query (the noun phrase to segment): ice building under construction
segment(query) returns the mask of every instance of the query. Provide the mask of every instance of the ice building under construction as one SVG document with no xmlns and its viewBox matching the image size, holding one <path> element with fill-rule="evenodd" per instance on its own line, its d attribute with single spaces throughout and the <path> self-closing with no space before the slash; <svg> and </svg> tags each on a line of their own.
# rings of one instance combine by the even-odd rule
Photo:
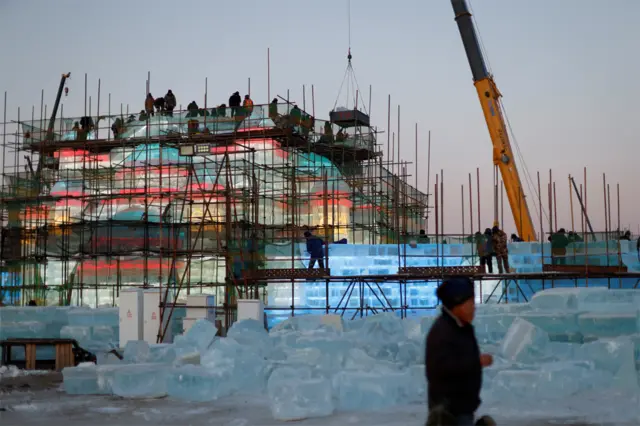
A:
<svg viewBox="0 0 640 426">
<path fill-rule="evenodd" d="M 368 115 L 357 108 L 332 110 L 327 120 L 320 119 L 284 99 L 278 103 L 241 108 L 212 108 L 146 116 L 108 115 L 80 117 L 19 120 L 16 134 L 4 135 L 4 159 L 1 207 L 3 216 L 2 255 L 4 268 L 2 297 L 6 303 L 24 303 L 34 298 L 42 304 L 114 305 L 122 288 L 133 286 L 160 287 L 176 293 L 215 292 L 219 305 L 233 306 L 236 297 L 248 297 L 247 271 L 274 268 L 306 268 L 309 260 L 304 248 L 304 231 L 309 231 L 326 241 L 354 244 L 396 244 L 406 235 L 417 235 L 424 226 L 429 197 L 408 183 L 400 164 L 385 163 Z M 258 297 L 274 297 L 263 287 Z M 118 120 L 118 129 L 114 138 L 113 124 Z"/>
</svg>

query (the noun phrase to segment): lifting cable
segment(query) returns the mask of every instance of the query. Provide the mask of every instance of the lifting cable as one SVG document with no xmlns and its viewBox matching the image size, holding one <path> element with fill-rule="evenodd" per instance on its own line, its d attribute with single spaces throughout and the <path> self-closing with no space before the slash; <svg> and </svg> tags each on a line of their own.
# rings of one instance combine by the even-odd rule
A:
<svg viewBox="0 0 640 426">
<path fill-rule="evenodd" d="M 348 57 L 347 55 L 348 63 L 333 108 L 334 112 L 340 99 L 345 82 L 347 83 L 346 90 L 346 102 L 345 107 L 349 108 L 350 97 L 353 102 L 353 108 L 356 109 L 356 97 L 358 93 L 362 94 L 352 65 L 351 42 L 351 1 L 349 0 L 347 6 L 348 29 Z M 368 114 L 366 109 L 365 102 L 361 102 L 361 107 L 364 112 Z"/>
</svg>

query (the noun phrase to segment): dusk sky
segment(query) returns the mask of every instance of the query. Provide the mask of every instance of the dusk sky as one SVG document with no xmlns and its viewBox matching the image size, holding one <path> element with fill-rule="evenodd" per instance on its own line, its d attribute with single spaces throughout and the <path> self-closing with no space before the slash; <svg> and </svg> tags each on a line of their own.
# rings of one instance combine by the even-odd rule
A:
<svg viewBox="0 0 640 426">
<path fill-rule="evenodd" d="M 348 38 L 347 0 L 301 1 L 278 0 L 241 2 L 210 0 L 172 1 L 0 0 L 0 40 L 3 56 L 0 72 L 0 93 L 7 90 L 7 119 L 16 119 L 18 107 L 28 117 L 34 104 L 39 112 L 42 88 L 50 112 L 62 72 L 72 72 L 68 97 L 64 99 L 65 117 L 84 114 L 84 73 L 88 74 L 92 111 L 96 112 L 98 79 L 102 79 L 100 111 L 106 113 L 109 92 L 112 111 L 119 111 L 121 103 L 136 112 L 143 108 L 147 72 L 151 71 L 151 92 L 158 97 L 171 88 L 184 108 L 192 99 L 203 105 L 205 81 L 208 77 L 208 105 L 225 103 L 232 92 L 246 93 L 250 77 L 252 97 L 257 104 L 267 103 L 267 47 L 271 54 L 271 97 L 289 95 L 301 105 L 304 84 L 308 111 L 314 84 L 316 115 L 324 120 L 336 101 L 347 63 Z M 540 170 L 546 209 L 549 169 L 553 169 L 557 190 L 559 225 L 571 229 L 568 174 L 575 175 L 580 184 L 585 166 L 588 170 L 588 212 L 595 230 L 604 230 L 603 172 L 611 186 L 613 226 L 617 227 L 616 182 L 621 186 L 621 225 L 637 233 L 640 220 L 633 210 L 640 209 L 636 185 L 640 177 L 640 121 L 638 111 L 640 63 L 638 56 L 640 0 L 471 0 L 471 7 L 512 127 L 533 182 Z M 371 120 L 381 129 L 387 128 L 387 96 L 391 94 L 392 131 L 397 132 L 397 105 L 401 106 L 401 159 L 414 162 L 415 122 L 419 128 L 418 187 L 427 191 L 427 131 L 432 130 L 431 193 L 436 172 L 445 170 L 445 232 L 461 232 L 461 184 L 467 193 L 468 172 L 481 171 L 482 227 L 492 226 L 492 148 L 449 0 L 351 0 L 351 46 L 356 77 L 366 99 L 373 85 Z M 528 197 L 536 225 L 538 208 L 532 193 Z M 505 204 L 506 231 L 515 231 Z M 466 228 L 469 232 L 468 195 L 465 195 Z M 577 204 L 574 198 L 576 227 L 581 227 Z M 386 152 L 386 133 L 379 140 Z"/>
</svg>

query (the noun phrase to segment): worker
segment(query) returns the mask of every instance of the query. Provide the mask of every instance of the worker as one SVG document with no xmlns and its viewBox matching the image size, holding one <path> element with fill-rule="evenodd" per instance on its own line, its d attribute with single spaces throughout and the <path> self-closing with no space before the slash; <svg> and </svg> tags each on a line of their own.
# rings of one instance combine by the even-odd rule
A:
<svg viewBox="0 0 640 426">
<path fill-rule="evenodd" d="M 172 112 L 177 105 L 177 101 L 176 98 L 171 89 L 169 89 L 167 93 L 164 97 L 167 114 L 169 116 L 173 116 Z"/>
<path fill-rule="evenodd" d="M 514 243 L 519 242 L 523 242 L 523 239 L 518 236 L 518 235 L 514 233 L 514 234 L 511 235 L 511 242 Z"/>
<path fill-rule="evenodd" d="M 227 108 L 226 104 L 221 104 L 217 109 L 217 116 L 220 117 L 226 117 Z"/>
<path fill-rule="evenodd" d="M 251 116 L 252 113 L 254 108 L 254 104 L 249 95 L 248 94 L 246 94 L 242 105 L 245 111 L 247 117 Z"/>
<path fill-rule="evenodd" d="M 473 281 L 466 277 L 455 277 L 444 281 L 437 289 L 436 294 L 442 305 L 441 315 L 436 319 L 427 336 L 425 352 L 429 415 L 427 425 L 474 425 L 475 413 L 481 402 L 480 395 L 482 384 L 482 369 L 493 364 L 493 357 L 488 354 L 481 354 L 479 348 L 472 323 L 475 313 L 475 294 Z"/>
<path fill-rule="evenodd" d="M 115 119 L 113 125 L 112 123 L 111 129 L 113 133 L 114 139 L 119 139 L 124 129 L 124 121 L 119 117 Z M 141 111 L 141 114 L 145 112 Z"/>
<path fill-rule="evenodd" d="M 231 109 L 231 116 L 235 116 L 241 104 L 241 100 L 239 92 L 236 91 L 230 96 L 229 101 L 229 106 Z"/>
<path fill-rule="evenodd" d="M 186 118 L 194 118 L 198 116 L 198 111 L 199 107 L 195 101 L 192 101 L 192 102 L 188 104 Z"/>
<path fill-rule="evenodd" d="M 290 115 L 292 120 L 292 124 L 295 125 L 299 125 L 301 121 L 301 117 L 302 115 L 301 111 L 296 104 L 293 108 L 290 113 Z"/>
<path fill-rule="evenodd" d="M 628 229 L 620 238 L 621 241 L 631 241 L 631 233 Z"/>
<path fill-rule="evenodd" d="M 419 230 L 418 243 L 423 244 L 429 244 L 430 242 L 430 240 L 424 229 Z"/>
<path fill-rule="evenodd" d="M 156 112 L 163 115 L 166 109 L 166 105 L 165 98 L 161 97 L 154 100 L 154 107 L 156 108 Z"/>
<path fill-rule="evenodd" d="M 336 141 L 339 142 L 344 142 L 347 138 L 347 133 L 342 130 L 344 129 L 340 129 L 336 135 Z"/>
<path fill-rule="evenodd" d="M 274 119 L 278 116 L 278 102 L 277 98 L 274 98 L 269 105 L 269 118 L 273 120 Z"/>
<path fill-rule="evenodd" d="M 552 264 L 555 265 L 562 265 L 566 264 L 566 249 L 570 242 L 565 233 L 566 232 L 564 228 L 560 228 L 558 232 L 551 234 L 547 240 L 551 242 Z"/>
<path fill-rule="evenodd" d="M 37 304 L 35 300 L 31 300 L 28 302 L 28 306 L 37 306 Z"/>
<path fill-rule="evenodd" d="M 145 101 L 145 109 L 146 113 L 150 116 L 154 116 L 154 103 L 155 101 L 151 93 L 148 93 L 146 98 Z"/>
<path fill-rule="evenodd" d="M 580 242 L 584 242 L 583 238 L 577 233 L 572 231 L 570 231 L 569 233 L 568 231 L 567 237 L 569 241 L 569 243 Z"/>
<path fill-rule="evenodd" d="M 331 123 L 327 121 L 326 121 L 324 125 L 324 139 L 328 142 L 332 142 L 334 137 L 333 133 L 333 129 Z"/>
<path fill-rule="evenodd" d="M 495 254 L 497 260 L 499 273 L 509 273 L 508 249 L 507 244 L 507 236 L 498 226 L 494 226 L 492 230 L 492 237 L 493 251 Z"/>
<path fill-rule="evenodd" d="M 493 244 L 492 231 L 490 228 L 486 228 L 484 234 L 482 234 L 478 231 L 475 235 L 476 247 L 477 253 L 479 257 L 480 262 L 480 266 L 482 266 L 484 272 L 487 273 L 487 268 L 489 273 L 493 273 L 493 269 L 492 260 L 494 255 Z"/>
<path fill-rule="evenodd" d="M 149 117 L 149 116 L 145 110 L 141 110 L 138 117 L 138 121 L 146 121 Z"/>
<path fill-rule="evenodd" d="M 323 248 L 324 244 L 325 244 L 323 240 L 311 234 L 311 232 L 307 231 L 304 234 L 306 241 L 306 250 L 310 255 L 310 259 L 308 268 L 313 269 L 317 260 L 320 269 L 324 269 L 324 252 Z"/>
</svg>

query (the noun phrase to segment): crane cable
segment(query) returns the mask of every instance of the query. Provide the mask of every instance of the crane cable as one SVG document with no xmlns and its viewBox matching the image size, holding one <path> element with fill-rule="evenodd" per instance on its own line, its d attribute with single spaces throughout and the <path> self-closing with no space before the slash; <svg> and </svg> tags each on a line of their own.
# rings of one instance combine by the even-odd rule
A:
<svg viewBox="0 0 640 426">
<path fill-rule="evenodd" d="M 530 193 L 533 193 L 542 209 L 543 215 L 548 222 L 549 217 L 541 201 L 541 195 L 534 185 L 525 160 L 510 123 L 504 104 L 501 99 L 498 99 L 499 105 L 502 110 L 505 120 L 507 126 L 507 130 L 510 135 L 516 149 L 517 156 L 516 160 L 521 164 L 524 172 L 525 181 Z M 469 7 L 474 26 L 475 26 L 483 57 L 485 58 L 489 74 L 493 76 L 492 68 L 490 62 L 479 28 L 477 21 L 475 19 L 475 14 L 470 0 L 468 0 Z M 541 220 L 539 211 L 535 208 L 535 214 L 538 219 Z"/>
<path fill-rule="evenodd" d="M 348 31 L 348 57 L 347 55 L 348 62 L 333 108 L 334 111 L 338 104 L 345 82 L 347 83 L 346 90 L 346 103 L 345 107 L 349 107 L 348 103 L 350 99 L 353 100 L 354 109 L 356 106 L 356 97 L 358 93 L 362 93 L 359 86 L 352 64 L 351 43 L 351 1 L 348 0 L 347 5 Z M 368 114 L 365 106 L 365 102 L 362 102 L 362 110 Z"/>
</svg>

